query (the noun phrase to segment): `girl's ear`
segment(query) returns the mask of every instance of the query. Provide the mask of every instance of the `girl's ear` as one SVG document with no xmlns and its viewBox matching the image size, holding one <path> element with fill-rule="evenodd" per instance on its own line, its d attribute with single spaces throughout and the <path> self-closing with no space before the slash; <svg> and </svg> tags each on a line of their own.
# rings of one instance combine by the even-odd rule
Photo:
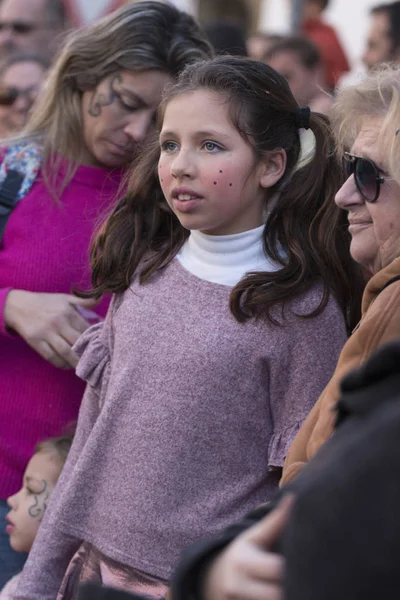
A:
<svg viewBox="0 0 400 600">
<path fill-rule="evenodd" d="M 287 160 L 286 152 L 282 149 L 277 149 L 266 154 L 265 158 L 261 161 L 260 168 L 260 183 L 261 187 L 268 188 L 272 187 L 281 179 L 285 172 Z"/>
</svg>

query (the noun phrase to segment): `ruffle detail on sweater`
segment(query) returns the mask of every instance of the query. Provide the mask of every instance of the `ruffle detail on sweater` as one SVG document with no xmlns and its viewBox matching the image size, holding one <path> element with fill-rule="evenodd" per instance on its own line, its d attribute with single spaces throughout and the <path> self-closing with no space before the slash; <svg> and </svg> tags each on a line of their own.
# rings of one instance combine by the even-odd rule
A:
<svg viewBox="0 0 400 600">
<path fill-rule="evenodd" d="M 271 437 L 268 449 L 268 466 L 270 469 L 275 468 L 282 468 L 290 447 L 302 424 L 302 421 L 298 421 L 279 432 L 274 433 Z"/>
<path fill-rule="evenodd" d="M 102 340 L 103 335 L 104 321 L 91 326 L 86 332 L 85 331 L 73 347 L 74 352 L 80 356 L 80 359 L 76 369 L 77 376 L 88 383 L 95 388 L 101 388 L 107 370 L 110 364 L 110 355 L 109 350 Z"/>
</svg>

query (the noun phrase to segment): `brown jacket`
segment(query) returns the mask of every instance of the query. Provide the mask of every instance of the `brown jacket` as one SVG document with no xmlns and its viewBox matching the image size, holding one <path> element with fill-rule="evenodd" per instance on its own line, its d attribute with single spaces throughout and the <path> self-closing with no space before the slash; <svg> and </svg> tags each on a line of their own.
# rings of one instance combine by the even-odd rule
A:
<svg viewBox="0 0 400 600">
<path fill-rule="evenodd" d="M 286 458 L 281 481 L 281 485 L 293 479 L 305 464 L 316 454 L 319 449 L 330 437 L 333 431 L 335 416 L 334 408 L 340 394 L 340 383 L 344 375 L 368 359 L 373 352 L 380 346 L 389 341 L 400 337 L 400 280 L 395 282 L 383 289 L 392 279 L 400 275 L 400 258 L 396 258 L 392 263 L 372 277 L 365 289 L 362 302 L 362 317 L 360 322 L 345 345 L 340 355 L 336 369 L 330 381 L 302 426 L 293 442 Z"/>
</svg>

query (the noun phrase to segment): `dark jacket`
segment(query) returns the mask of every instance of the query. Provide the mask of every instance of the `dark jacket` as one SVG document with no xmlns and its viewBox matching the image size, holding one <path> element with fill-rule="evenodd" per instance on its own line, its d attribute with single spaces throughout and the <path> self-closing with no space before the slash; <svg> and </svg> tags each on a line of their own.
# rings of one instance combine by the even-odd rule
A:
<svg viewBox="0 0 400 600">
<path fill-rule="evenodd" d="M 336 433 L 295 480 L 283 488 L 280 495 L 291 490 L 297 497 L 279 549 L 286 559 L 285 600 L 390 600 L 400 597 L 400 342 L 393 342 L 378 351 L 364 366 L 347 376 L 342 384 L 342 394 L 338 405 Z M 253 512 L 242 522 L 227 529 L 220 536 L 201 542 L 186 550 L 176 571 L 172 587 L 172 600 L 187 600 L 191 595 L 200 598 L 202 571 L 215 555 L 241 532 L 262 518 L 279 501 L 279 495 L 276 501 Z"/>
</svg>

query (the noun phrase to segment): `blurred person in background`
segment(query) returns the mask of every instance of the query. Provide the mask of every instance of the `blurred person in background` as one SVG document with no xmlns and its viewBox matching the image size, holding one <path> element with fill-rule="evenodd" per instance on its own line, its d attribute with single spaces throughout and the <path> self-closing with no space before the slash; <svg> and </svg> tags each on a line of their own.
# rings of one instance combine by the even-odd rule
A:
<svg viewBox="0 0 400 600">
<path fill-rule="evenodd" d="M 323 20 L 323 14 L 329 4 L 329 0 L 305 0 L 303 8 L 302 20 L 300 24 L 300 32 L 313 42 L 318 48 L 321 54 L 325 70 L 325 80 L 329 90 L 333 90 L 341 76 L 350 70 L 349 63 L 345 52 L 337 34 L 334 28 Z"/>
<path fill-rule="evenodd" d="M 371 10 L 371 18 L 370 29 L 368 35 L 366 49 L 362 59 L 369 70 L 383 62 L 400 62 L 400 1 L 395 1 L 397 2 L 378 5 Z"/>
<path fill-rule="evenodd" d="M 247 52 L 245 35 L 242 29 L 237 25 L 228 21 L 216 21 L 205 25 L 204 29 L 207 36 L 216 53 L 222 55 L 226 54 L 240 56 L 247 56 Z"/>
<path fill-rule="evenodd" d="M 113 207 L 119 196 L 122 179 L 152 128 L 164 85 L 173 79 L 188 62 L 209 57 L 212 53 L 210 45 L 193 18 L 168 4 L 150 1 L 131 4 L 79 31 L 71 34 L 50 73 L 42 94 L 22 135 L 9 141 L 0 152 L 3 156 L 0 171 L 1 195 L 10 170 L 23 173 L 23 182 L 14 209 L 0 214 L 0 578 L 0 586 L 21 568 L 22 558 L 11 550 L 6 532 L 5 514 L 8 510 L 5 499 L 17 490 L 26 465 L 38 441 L 59 434 L 66 424 L 77 419 L 84 386 L 73 370 L 78 360 L 71 347 L 88 326 L 104 317 L 109 305 L 106 297 L 94 312 L 87 310 L 94 305 L 71 294 L 73 287 L 84 289 L 90 285 L 89 243 L 98 222 Z"/>
<path fill-rule="evenodd" d="M 261 31 L 257 31 L 248 38 L 246 43 L 247 47 L 247 53 L 250 58 L 254 60 L 262 60 L 265 55 L 271 47 L 271 46 L 282 39 L 282 36 L 277 34 L 271 34 Z"/>
<path fill-rule="evenodd" d="M 0 138 L 6 138 L 16 134 L 21 131 L 26 124 L 37 95 L 43 85 L 50 64 L 46 59 L 33 54 L 15 54 L 5 59 L 0 66 Z"/>
<path fill-rule="evenodd" d="M 324 70 L 320 54 L 315 44 L 302 37 L 285 37 L 270 47 L 262 59 L 278 72 L 285 77 L 297 102 L 301 106 L 309 106 L 312 112 L 327 113 L 334 99 L 325 91 Z"/>
<path fill-rule="evenodd" d="M 57 50 L 64 34 L 70 27 L 63 0 L 1 0 L 0 5 L 0 58 L 3 58 L 15 52 L 27 52 L 52 57 Z"/>
</svg>

